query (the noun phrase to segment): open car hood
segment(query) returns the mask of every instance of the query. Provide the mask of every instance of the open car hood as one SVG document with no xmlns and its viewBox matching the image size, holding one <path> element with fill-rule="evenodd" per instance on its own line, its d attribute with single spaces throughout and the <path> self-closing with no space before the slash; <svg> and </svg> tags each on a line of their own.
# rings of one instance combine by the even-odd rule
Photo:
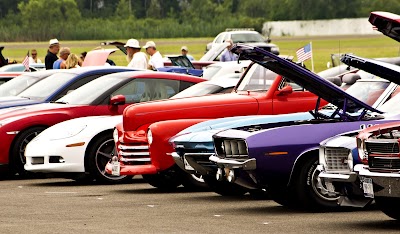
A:
<svg viewBox="0 0 400 234">
<path fill-rule="evenodd" d="M 82 66 L 84 67 L 87 66 L 104 66 L 107 60 L 109 55 L 117 50 L 118 49 L 99 49 L 97 50 L 93 50 L 88 52 L 86 56 Z"/>
<path fill-rule="evenodd" d="M 400 66 L 372 59 L 363 58 L 353 55 L 349 54 L 345 54 L 341 59 L 343 63 L 344 63 L 352 67 L 355 67 L 380 77 L 388 80 L 397 84 L 400 84 Z"/>
<path fill-rule="evenodd" d="M 189 59 L 185 56 L 179 55 L 181 56 L 169 56 L 168 58 L 170 59 L 173 66 L 177 66 L 191 69 L 195 69 L 195 68 Z"/>
<path fill-rule="evenodd" d="M 377 30 L 381 32 L 385 35 L 399 42 L 400 42 L 400 16 L 392 13 L 379 11 L 375 11 L 377 12 L 371 12 L 369 19 L 369 22 L 376 27 Z"/>
<path fill-rule="evenodd" d="M 106 42 L 101 42 L 100 45 L 103 46 L 111 45 L 115 46 L 120 50 L 126 55 L 127 54 L 126 47 L 124 47 L 125 43 L 117 41 L 104 41 Z"/>
<path fill-rule="evenodd" d="M 316 74 L 306 69 L 295 63 L 280 57 L 257 47 L 254 47 L 243 44 L 237 44 L 230 50 L 239 55 L 239 59 L 249 59 L 259 64 L 280 75 L 284 76 L 325 100 L 338 107 L 338 113 L 356 112 L 362 109 L 364 113 L 368 110 L 379 113 L 381 112 L 350 95 L 332 83 L 320 77 Z M 319 108 L 317 103 L 316 109 Z"/>
</svg>

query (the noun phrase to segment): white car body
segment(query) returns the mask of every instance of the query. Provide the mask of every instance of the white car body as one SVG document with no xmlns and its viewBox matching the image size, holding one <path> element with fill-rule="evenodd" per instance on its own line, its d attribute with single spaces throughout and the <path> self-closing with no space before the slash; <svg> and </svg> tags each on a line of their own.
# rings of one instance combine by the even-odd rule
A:
<svg viewBox="0 0 400 234">
<path fill-rule="evenodd" d="M 122 121 L 122 115 L 116 116 L 95 116 L 79 118 L 65 121 L 48 128 L 31 141 L 27 146 L 25 152 L 26 159 L 25 170 L 33 172 L 85 172 L 85 167 L 84 158 L 88 145 L 93 138 L 99 134 L 107 130 L 112 131 L 115 126 Z M 62 158 L 62 162 L 54 163 L 49 162 L 50 156 L 59 156 Z M 44 160 L 43 163 L 39 163 L 36 160 L 40 161 L 42 156 Z"/>
</svg>

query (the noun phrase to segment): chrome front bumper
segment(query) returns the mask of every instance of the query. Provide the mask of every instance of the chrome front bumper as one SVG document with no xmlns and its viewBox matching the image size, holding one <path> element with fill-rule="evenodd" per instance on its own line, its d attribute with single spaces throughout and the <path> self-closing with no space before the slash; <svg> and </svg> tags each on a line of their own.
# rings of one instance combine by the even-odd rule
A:
<svg viewBox="0 0 400 234">
<path fill-rule="evenodd" d="M 251 170 L 255 170 L 256 168 L 256 159 L 254 158 L 243 160 L 226 159 L 222 159 L 214 155 L 213 155 L 209 157 L 209 160 L 215 163 L 219 166 L 230 169 L 236 169 Z"/>
<path fill-rule="evenodd" d="M 319 177 L 327 181 L 344 182 L 355 182 L 357 178 L 358 174 L 355 172 L 350 172 L 349 174 L 331 173 L 325 171 L 323 166 L 318 164 L 317 169 L 319 172 Z"/>
</svg>

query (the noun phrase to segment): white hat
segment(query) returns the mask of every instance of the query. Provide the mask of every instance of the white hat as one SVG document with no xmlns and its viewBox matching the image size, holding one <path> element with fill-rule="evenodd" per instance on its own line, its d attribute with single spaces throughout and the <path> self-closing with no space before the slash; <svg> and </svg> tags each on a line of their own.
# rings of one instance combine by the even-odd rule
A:
<svg viewBox="0 0 400 234">
<path fill-rule="evenodd" d="M 142 47 L 145 49 L 146 49 L 150 47 L 152 47 L 156 48 L 156 44 L 152 41 L 148 41 L 145 45 L 145 46 Z"/>
<path fill-rule="evenodd" d="M 188 47 L 186 46 L 182 46 L 181 49 L 182 50 L 188 51 Z"/>
<path fill-rule="evenodd" d="M 129 39 L 125 45 L 123 46 L 125 47 L 140 48 L 141 48 L 139 44 L 138 40 L 134 39 Z"/>
<path fill-rule="evenodd" d="M 59 44 L 59 41 L 56 39 L 50 39 L 49 44 L 50 45 Z"/>
</svg>

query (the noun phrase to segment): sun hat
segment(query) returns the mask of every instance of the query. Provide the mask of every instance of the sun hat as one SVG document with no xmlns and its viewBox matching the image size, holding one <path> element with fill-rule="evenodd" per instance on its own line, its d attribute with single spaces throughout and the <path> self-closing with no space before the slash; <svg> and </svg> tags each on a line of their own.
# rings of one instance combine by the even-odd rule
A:
<svg viewBox="0 0 400 234">
<path fill-rule="evenodd" d="M 145 46 L 142 47 L 145 49 L 146 49 L 150 47 L 156 48 L 156 44 L 152 41 L 147 41 L 149 42 L 146 42 Z"/>
<path fill-rule="evenodd" d="M 54 39 L 50 39 L 49 44 L 50 45 L 60 44 L 59 43 L 59 42 L 55 37 Z"/>
<path fill-rule="evenodd" d="M 125 47 L 140 48 L 141 48 L 139 44 L 138 40 L 134 39 L 129 39 L 125 45 L 123 46 Z"/>
<path fill-rule="evenodd" d="M 181 50 L 188 51 L 188 47 L 187 46 L 183 46 L 182 45 Z"/>
</svg>

